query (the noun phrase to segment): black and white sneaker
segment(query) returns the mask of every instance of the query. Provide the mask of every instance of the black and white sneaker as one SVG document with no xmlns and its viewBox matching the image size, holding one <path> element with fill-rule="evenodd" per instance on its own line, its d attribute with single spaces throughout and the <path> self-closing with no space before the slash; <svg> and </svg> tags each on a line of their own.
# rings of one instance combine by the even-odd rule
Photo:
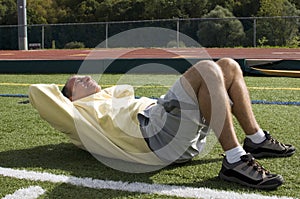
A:
<svg viewBox="0 0 300 199">
<path fill-rule="evenodd" d="M 257 144 L 252 142 L 248 137 L 244 141 L 243 147 L 245 151 L 252 154 L 255 158 L 272 157 L 287 157 L 293 155 L 295 152 L 295 147 L 291 145 L 281 143 L 273 138 L 272 137 L 267 131 L 264 131 L 266 138 L 266 140 L 261 143 Z"/>
<path fill-rule="evenodd" d="M 271 190 L 275 189 L 283 183 L 283 177 L 276 174 L 272 174 L 256 162 L 254 158 L 250 153 L 245 155 L 241 156 L 241 161 L 231 164 L 226 160 L 226 157 L 224 157 L 221 170 L 219 173 L 219 177 L 224 180 L 241 184 L 241 185 L 245 185 L 249 187 L 260 189 L 266 189 Z"/>
</svg>

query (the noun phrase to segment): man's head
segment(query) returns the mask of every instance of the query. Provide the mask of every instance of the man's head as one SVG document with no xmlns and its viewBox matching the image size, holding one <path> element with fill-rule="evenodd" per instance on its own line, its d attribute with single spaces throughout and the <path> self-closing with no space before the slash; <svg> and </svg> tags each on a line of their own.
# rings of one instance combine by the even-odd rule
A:
<svg viewBox="0 0 300 199">
<path fill-rule="evenodd" d="M 101 91 L 101 87 L 99 86 L 95 80 L 94 80 L 89 76 L 80 76 L 74 75 L 68 79 L 65 85 L 62 90 L 63 95 L 70 99 L 72 101 L 74 101 L 83 98 Z"/>
</svg>

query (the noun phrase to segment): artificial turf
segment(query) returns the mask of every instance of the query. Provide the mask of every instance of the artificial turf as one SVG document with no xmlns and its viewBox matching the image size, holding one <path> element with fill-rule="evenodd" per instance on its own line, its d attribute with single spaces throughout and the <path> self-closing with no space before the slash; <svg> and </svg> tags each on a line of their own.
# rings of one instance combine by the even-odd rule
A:
<svg viewBox="0 0 300 199">
<path fill-rule="evenodd" d="M 54 129 L 39 117 L 36 110 L 29 104 L 19 103 L 27 99 L 21 98 L 1 97 L 0 144 L 0 167 L 42 171 L 58 174 L 126 182 L 142 182 L 194 187 L 206 187 L 221 190 L 232 190 L 236 192 L 295 197 L 299 197 L 300 183 L 300 159 L 298 150 L 291 158 L 263 159 L 258 161 L 273 172 L 283 175 L 286 182 L 276 190 L 267 192 L 248 188 L 235 184 L 223 182 L 216 177 L 221 166 L 222 156 L 219 155 L 223 153 L 219 144 L 215 143 L 213 148 L 207 155 L 199 157 L 186 164 L 169 166 L 160 170 L 147 173 L 136 174 L 117 171 L 104 165 L 88 153 L 77 148 L 71 144 L 66 136 Z M 39 185 L 48 191 L 40 198 L 167 198 L 167 196 L 121 191 L 117 191 L 104 189 L 98 190 L 59 183 L 39 182 L 23 180 L 0 176 L 0 198 L 23 187 L 27 187 L 31 185 Z M 300 116 L 300 106 L 290 105 L 272 105 L 254 104 L 253 110 L 262 128 L 270 131 L 273 136 L 286 143 L 290 143 L 300 149 Z M 296 78 L 262 77 L 245 77 L 246 82 L 252 99 L 257 100 L 280 101 L 300 101 L 300 80 Z M 133 84 L 137 96 L 157 97 L 163 94 L 178 76 L 174 75 L 107 75 L 97 77 L 103 87 L 116 84 Z M 28 94 L 28 84 L 39 83 L 47 83 L 64 84 L 69 75 L 0 75 L 0 94 Z M 240 142 L 242 142 L 244 135 L 236 120 L 234 120 Z"/>
</svg>

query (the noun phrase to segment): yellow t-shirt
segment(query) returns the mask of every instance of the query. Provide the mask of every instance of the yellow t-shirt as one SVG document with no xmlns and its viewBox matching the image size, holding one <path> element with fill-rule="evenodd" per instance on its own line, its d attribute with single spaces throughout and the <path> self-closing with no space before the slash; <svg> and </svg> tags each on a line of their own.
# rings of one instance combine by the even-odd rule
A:
<svg viewBox="0 0 300 199">
<path fill-rule="evenodd" d="M 143 137 L 138 124 L 137 114 L 156 101 L 152 99 L 146 98 L 135 99 L 133 87 L 128 85 L 120 85 L 104 89 L 93 95 L 72 102 L 62 95 L 57 85 L 53 84 L 35 84 L 30 86 L 29 91 L 29 96 L 32 106 L 37 109 L 41 117 L 56 129 L 65 133 L 69 136 L 72 143 L 79 147 L 89 151 L 90 153 L 99 155 L 110 158 L 118 159 L 130 162 L 152 165 L 164 165 L 164 162 L 157 157 L 149 148 Z"/>
</svg>

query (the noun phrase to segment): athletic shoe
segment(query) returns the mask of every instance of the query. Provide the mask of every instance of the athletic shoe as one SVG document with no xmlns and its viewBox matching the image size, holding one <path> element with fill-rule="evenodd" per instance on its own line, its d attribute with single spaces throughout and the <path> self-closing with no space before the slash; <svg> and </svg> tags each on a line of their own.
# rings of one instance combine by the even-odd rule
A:
<svg viewBox="0 0 300 199">
<path fill-rule="evenodd" d="M 258 189 L 266 189 L 270 190 L 275 189 L 283 183 L 283 179 L 282 176 L 276 174 L 272 174 L 261 166 L 256 161 L 252 155 L 248 153 L 248 154 L 241 156 L 241 161 L 231 164 L 226 160 L 226 157 L 224 157 L 221 170 L 219 173 L 219 177 L 224 180 L 241 184 L 250 187 Z"/>
<path fill-rule="evenodd" d="M 245 151 L 252 154 L 255 158 L 272 157 L 287 157 L 293 155 L 295 152 L 295 147 L 291 145 L 281 143 L 273 138 L 272 137 L 267 131 L 264 131 L 266 138 L 266 140 L 259 144 L 253 143 L 249 138 L 245 138 L 243 147 Z"/>
</svg>

